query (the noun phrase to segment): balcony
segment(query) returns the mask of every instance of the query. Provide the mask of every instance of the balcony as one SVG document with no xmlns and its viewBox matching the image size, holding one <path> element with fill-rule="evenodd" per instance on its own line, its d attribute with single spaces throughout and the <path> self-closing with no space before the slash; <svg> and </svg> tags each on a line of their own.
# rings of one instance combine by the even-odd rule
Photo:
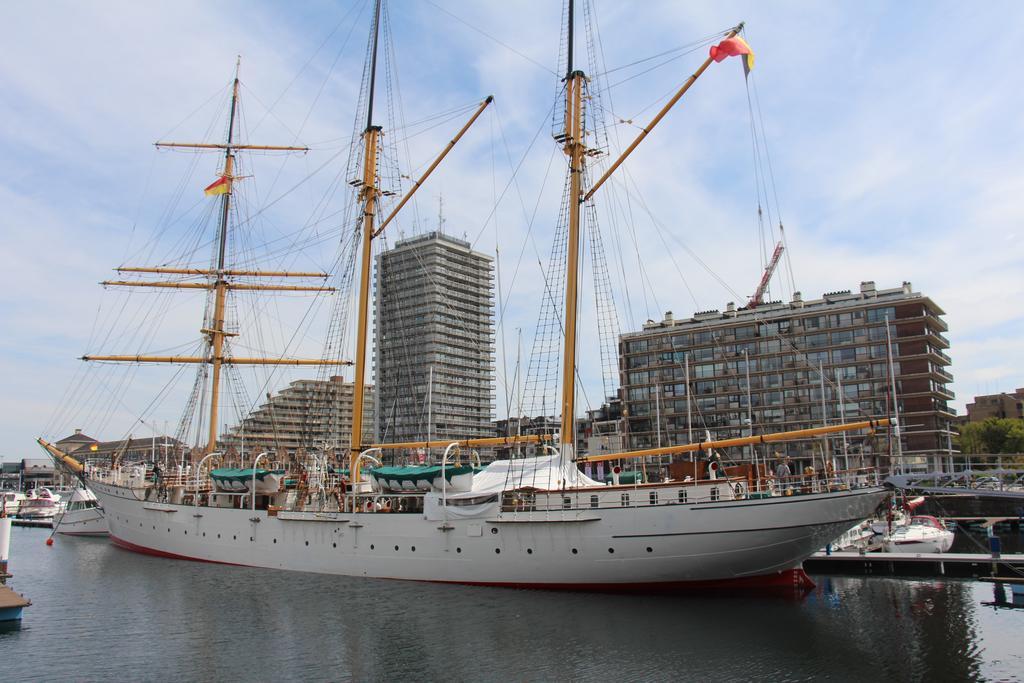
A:
<svg viewBox="0 0 1024 683">
<path fill-rule="evenodd" d="M 925 315 L 925 319 L 930 328 L 938 330 L 940 332 L 944 332 L 948 331 L 948 324 L 939 317 L 932 314 L 926 311 Z"/>
<path fill-rule="evenodd" d="M 948 338 L 936 331 L 930 329 L 925 332 L 929 342 L 939 348 L 943 349 L 947 349 L 951 346 Z"/>
</svg>

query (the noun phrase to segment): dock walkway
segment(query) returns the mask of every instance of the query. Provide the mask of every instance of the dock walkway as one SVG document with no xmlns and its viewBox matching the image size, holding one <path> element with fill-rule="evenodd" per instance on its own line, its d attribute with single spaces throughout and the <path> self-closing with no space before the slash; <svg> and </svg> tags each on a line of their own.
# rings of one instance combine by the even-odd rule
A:
<svg viewBox="0 0 1024 683">
<path fill-rule="evenodd" d="M 868 575 L 978 577 L 987 576 L 998 576 L 1015 577 L 1024 576 L 1024 554 L 1003 554 L 997 557 L 984 553 L 904 553 L 840 551 L 827 554 L 820 550 L 804 562 L 805 570 L 814 573 L 826 573 Z"/>
</svg>

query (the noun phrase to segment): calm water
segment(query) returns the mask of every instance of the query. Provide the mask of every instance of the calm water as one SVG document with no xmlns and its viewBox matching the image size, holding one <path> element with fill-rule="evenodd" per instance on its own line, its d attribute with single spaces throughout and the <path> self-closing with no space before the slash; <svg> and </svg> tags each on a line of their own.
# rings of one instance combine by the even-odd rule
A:
<svg viewBox="0 0 1024 683">
<path fill-rule="evenodd" d="M 982 606 L 993 599 L 993 585 L 956 580 L 814 577 L 819 587 L 802 599 L 773 597 L 613 596 L 479 588 L 344 578 L 219 566 L 152 558 L 117 549 L 102 539 L 56 539 L 54 547 L 44 546 L 48 531 L 15 528 L 12 541 L 12 586 L 34 600 L 20 629 L 0 633 L 0 680 L 145 680 L 615 680 L 1020 680 L 1024 679 L 1024 610 Z"/>
</svg>

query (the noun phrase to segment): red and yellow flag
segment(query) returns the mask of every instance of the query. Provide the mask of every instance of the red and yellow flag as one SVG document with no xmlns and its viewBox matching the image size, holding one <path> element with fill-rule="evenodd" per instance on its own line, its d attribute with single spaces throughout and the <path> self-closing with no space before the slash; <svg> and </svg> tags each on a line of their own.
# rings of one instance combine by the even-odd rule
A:
<svg viewBox="0 0 1024 683">
<path fill-rule="evenodd" d="M 743 38 L 737 35 L 731 38 L 725 39 L 718 44 L 710 48 L 710 57 L 717 62 L 721 62 L 728 57 L 733 56 L 741 56 L 743 63 L 745 77 L 753 69 L 754 63 L 754 53 L 750 47 Z"/>
<path fill-rule="evenodd" d="M 220 195 L 228 193 L 230 190 L 230 183 L 227 176 L 222 176 L 204 189 L 204 193 L 208 196 Z"/>
</svg>

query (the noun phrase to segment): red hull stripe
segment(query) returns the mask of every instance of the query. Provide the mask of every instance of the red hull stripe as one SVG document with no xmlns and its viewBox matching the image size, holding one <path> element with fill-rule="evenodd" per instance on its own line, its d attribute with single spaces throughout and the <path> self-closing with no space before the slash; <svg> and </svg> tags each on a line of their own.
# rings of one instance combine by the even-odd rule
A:
<svg viewBox="0 0 1024 683">
<path fill-rule="evenodd" d="M 647 593 L 722 590 L 788 590 L 809 591 L 815 587 L 814 583 L 801 567 L 767 575 L 715 580 L 679 581 L 648 583 L 541 583 L 493 582 L 427 580 L 423 582 L 491 587 L 544 590 L 624 593 L 629 592 Z M 165 558 L 238 566 L 248 566 L 243 564 L 223 562 L 186 556 L 153 549 L 130 543 L 111 534 L 110 539 L 117 546 L 135 552 Z"/>
<path fill-rule="evenodd" d="M 633 583 L 538 583 L 451 581 L 428 581 L 432 583 L 446 583 L 477 586 L 543 590 L 621 593 L 695 592 L 706 591 L 792 591 L 809 591 L 816 587 L 814 583 L 801 567 L 767 575 L 735 578 L 730 579 Z"/>
<path fill-rule="evenodd" d="M 235 566 L 249 566 L 245 564 L 224 562 L 175 554 L 140 546 L 121 539 L 110 533 L 110 540 L 116 545 L 124 549 L 143 554 L 164 558 L 181 560 L 202 562 Z"/>
</svg>

